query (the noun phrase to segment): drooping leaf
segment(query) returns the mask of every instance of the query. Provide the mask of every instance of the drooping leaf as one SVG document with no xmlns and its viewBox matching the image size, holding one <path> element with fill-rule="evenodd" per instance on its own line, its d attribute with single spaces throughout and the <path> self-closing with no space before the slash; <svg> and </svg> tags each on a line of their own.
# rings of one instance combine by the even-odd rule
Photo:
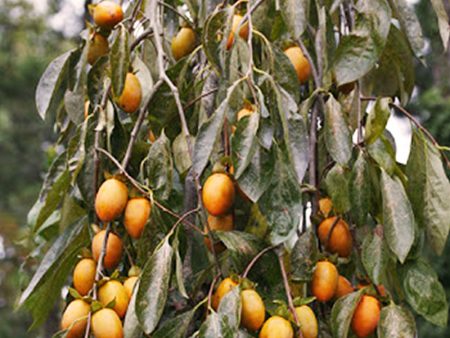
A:
<svg viewBox="0 0 450 338">
<path fill-rule="evenodd" d="M 370 210 L 371 189 L 369 169 L 365 158 L 363 152 L 360 152 L 356 161 L 353 166 L 350 178 L 350 199 L 352 207 L 350 211 L 354 217 L 356 224 L 361 226 L 366 224 L 367 217 Z"/>
<path fill-rule="evenodd" d="M 67 86 L 67 82 L 68 70 L 71 58 L 74 54 L 73 50 L 61 55 L 51 62 L 41 77 L 37 86 L 35 97 L 36 104 L 38 113 L 42 119 L 45 119 L 49 113 L 56 113 L 57 108 L 61 103 L 64 97 L 64 93 Z"/>
<path fill-rule="evenodd" d="M 180 174 L 184 174 L 191 167 L 192 163 L 188 150 L 188 144 L 185 137 L 183 133 L 180 133 L 174 140 L 172 145 L 172 149 L 174 161 L 175 166 Z M 191 135 L 191 144 L 195 144 L 195 139 Z"/>
<path fill-rule="evenodd" d="M 196 308 L 191 310 L 183 313 L 175 317 L 164 322 L 152 336 L 154 338 L 184 338 L 191 322 L 195 314 Z"/>
<path fill-rule="evenodd" d="M 408 38 L 409 43 L 415 55 L 419 58 L 423 57 L 424 52 L 425 42 L 423 35 L 422 29 L 414 8 L 412 4 L 406 0 L 390 0 L 391 5 L 394 10 L 395 17 L 399 20 L 403 31 L 404 31 Z"/>
<path fill-rule="evenodd" d="M 147 157 L 146 166 L 147 173 L 151 188 L 155 191 L 160 198 L 164 200 L 168 198 L 172 189 L 173 181 L 173 163 L 171 151 L 170 140 L 168 139 L 163 131 L 159 138 L 151 146 Z"/>
<path fill-rule="evenodd" d="M 388 306 L 382 308 L 380 316 L 380 319 L 377 330 L 377 334 L 379 338 L 409 338 L 416 337 L 416 332 L 415 321 L 414 317 L 406 308 L 396 305 L 393 303 Z"/>
<path fill-rule="evenodd" d="M 392 145 L 386 137 L 383 135 L 373 143 L 368 146 L 368 150 L 369 154 L 381 168 L 383 168 L 387 173 L 392 174 L 396 171 L 395 151 Z"/>
<path fill-rule="evenodd" d="M 373 143 L 384 131 L 387 123 L 390 116 L 390 109 L 389 105 L 392 99 L 388 98 L 377 98 L 375 103 L 369 111 L 365 128 L 365 133 L 364 137 L 366 142 L 369 144 Z"/>
<path fill-rule="evenodd" d="M 237 180 L 241 176 L 252 160 L 257 144 L 257 138 L 256 136 L 259 124 L 259 113 L 252 113 L 250 116 L 242 118 L 238 123 L 234 135 L 233 135 L 231 144 L 232 148 L 232 157 L 235 168 L 235 174 L 234 176 Z"/>
<path fill-rule="evenodd" d="M 356 20 L 355 26 L 353 30 L 349 35 L 343 36 L 337 48 L 334 58 L 333 67 L 336 77 L 337 84 L 341 85 L 355 81 L 369 72 L 374 66 L 382 52 L 385 45 L 389 30 L 391 18 L 391 10 L 386 0 L 375 0 L 373 1 L 359 1 L 357 5 Z"/>
<path fill-rule="evenodd" d="M 142 273 L 136 299 L 137 299 L 135 309 L 138 320 L 145 333 L 149 334 L 154 331 L 158 324 L 164 309 L 167 298 L 172 265 L 173 250 L 166 237 L 162 243 L 155 251 L 144 266 Z"/>
<path fill-rule="evenodd" d="M 110 54 L 111 76 L 112 87 L 114 95 L 118 97 L 121 95 L 124 88 L 125 80 L 127 74 L 129 70 L 130 62 L 130 57 L 129 34 L 127 30 L 124 25 L 119 25 L 117 35 L 112 45 Z"/>
<path fill-rule="evenodd" d="M 298 1 L 294 0 L 282 0 L 280 3 L 280 7 L 281 11 L 289 31 L 294 39 L 299 39 L 305 30 L 307 26 L 307 21 L 309 6 L 309 0 L 302 0 Z"/>
<path fill-rule="evenodd" d="M 293 248 L 290 256 L 291 260 L 291 277 L 293 281 L 300 282 L 306 282 L 311 280 L 312 275 L 315 264 L 315 259 L 318 252 L 317 241 L 314 233 L 312 227 L 310 227 L 301 235 L 299 237 Z"/>
<path fill-rule="evenodd" d="M 200 338 L 234 338 L 233 330 L 224 322 L 223 317 L 216 313 L 217 312 L 212 312 L 208 317 L 205 322 L 201 325 L 198 336 Z"/>
<path fill-rule="evenodd" d="M 238 331 L 241 319 L 241 296 L 240 298 L 241 290 L 239 286 L 235 287 L 230 291 L 221 299 L 218 310 L 218 314 L 235 335 Z"/>
<path fill-rule="evenodd" d="M 361 259 L 365 269 L 367 272 L 371 280 L 377 285 L 381 284 L 381 279 L 387 267 L 389 257 L 388 250 L 384 241 L 383 240 L 383 230 L 382 226 L 377 226 L 373 233 L 370 233 L 365 239 L 363 243 L 361 255 Z"/>
<path fill-rule="evenodd" d="M 361 291 L 350 293 L 349 295 L 339 298 L 334 304 L 331 313 L 331 328 L 333 337 L 338 338 L 347 338 L 353 314 L 362 296 L 362 289 Z"/>
<path fill-rule="evenodd" d="M 139 286 L 139 279 L 135 285 L 133 291 L 131 298 L 130 298 L 123 325 L 124 338 L 141 338 L 143 331 L 139 323 L 138 319 L 136 315 L 136 299 L 137 293 Z"/>
<path fill-rule="evenodd" d="M 450 36 L 450 28 L 448 15 L 442 0 L 431 0 L 431 2 L 438 18 L 438 24 L 442 42 L 445 50 L 448 48 L 448 44 Z"/>
<path fill-rule="evenodd" d="M 81 249 L 89 244 L 88 223 L 87 218 L 83 217 L 74 224 L 68 227 L 64 232 L 52 245 L 43 258 L 39 267 L 25 290 L 21 295 L 18 306 L 26 308 L 32 313 L 34 319 L 32 328 L 35 328 L 44 322 L 49 312 L 60 294 L 54 290 L 60 290 L 63 286 L 76 261 Z"/>
<path fill-rule="evenodd" d="M 408 193 L 414 208 L 415 214 L 420 225 L 426 229 L 427 238 L 430 245 L 437 254 L 441 254 L 445 246 L 450 228 L 450 183 L 446 175 L 439 152 L 425 137 L 420 131 L 414 130 L 411 147 L 410 156 L 407 163 L 406 172 L 408 179 Z"/>
<path fill-rule="evenodd" d="M 448 305 L 445 291 L 442 285 L 439 281 L 436 273 L 432 267 L 422 260 L 408 262 L 401 270 L 401 275 L 403 282 L 403 289 L 405 293 L 406 300 L 414 310 L 428 321 L 436 325 L 443 327 L 447 326 L 448 314 Z"/>
<path fill-rule="evenodd" d="M 327 188 L 328 195 L 331 197 L 335 211 L 339 213 L 345 213 L 350 209 L 351 205 L 350 206 L 349 180 L 350 172 L 338 164 L 335 164 L 330 170 L 327 175 L 325 179 L 325 183 Z"/>
<path fill-rule="evenodd" d="M 381 184 L 383 211 L 384 232 L 385 238 L 389 247 L 397 256 L 401 263 L 404 262 L 413 244 L 415 236 L 414 215 L 408 198 L 404 189 L 403 185 L 398 177 L 393 178 L 382 169 L 381 180 Z"/>
<path fill-rule="evenodd" d="M 338 101 L 331 95 L 326 103 L 325 116 L 325 140 L 328 152 L 335 161 L 343 166 L 347 164 L 351 157 L 351 149 L 352 147 L 351 134 L 346 121 L 341 107 Z"/>
</svg>

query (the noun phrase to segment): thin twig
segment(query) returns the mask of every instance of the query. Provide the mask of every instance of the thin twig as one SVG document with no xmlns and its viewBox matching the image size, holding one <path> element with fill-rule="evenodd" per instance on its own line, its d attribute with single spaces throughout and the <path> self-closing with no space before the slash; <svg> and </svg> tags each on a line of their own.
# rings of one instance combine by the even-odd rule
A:
<svg viewBox="0 0 450 338">
<path fill-rule="evenodd" d="M 278 247 L 280 245 L 275 245 L 267 247 L 258 253 L 250 262 L 247 266 L 242 275 L 242 278 L 246 278 L 248 274 L 253 267 L 260 258 L 266 253 Z"/>
<path fill-rule="evenodd" d="M 211 90 L 198 96 L 191 101 L 187 103 L 184 107 L 184 110 L 186 110 L 196 103 L 197 102 L 203 98 L 212 94 L 218 91 L 218 88 L 215 88 Z"/>
<path fill-rule="evenodd" d="M 188 23 L 190 27 L 193 27 L 194 25 L 192 21 L 186 16 L 180 12 L 175 8 L 171 5 L 162 1 L 158 1 L 158 4 L 167 8 L 184 20 L 184 21 Z"/>
<path fill-rule="evenodd" d="M 211 307 L 211 303 L 213 291 L 214 291 L 214 287 L 217 281 L 220 276 L 220 274 L 217 274 L 214 278 L 210 286 L 208 293 L 208 301 L 207 305 L 209 310 Z"/>
<path fill-rule="evenodd" d="M 284 286 L 289 308 L 294 318 L 296 324 L 299 326 L 299 320 L 293 302 L 291 291 L 289 284 L 288 278 L 284 265 L 283 258 L 283 254 L 280 252 L 277 253 L 280 267 L 282 275 Z"/>
<path fill-rule="evenodd" d="M 163 83 L 160 79 L 153 87 L 147 98 L 145 103 L 142 106 L 139 112 L 139 115 L 132 130 L 130 138 L 125 155 L 123 159 L 121 164 L 124 169 L 126 169 L 128 164 L 131 157 L 132 149 L 135 142 L 141 126 L 148 113 L 148 106 L 152 98 L 162 84 Z"/>
<path fill-rule="evenodd" d="M 130 47 L 131 50 L 133 50 L 144 40 L 148 37 L 152 35 L 153 34 L 153 30 L 151 29 L 147 29 L 134 40 Z"/>
<path fill-rule="evenodd" d="M 328 249 L 328 245 L 333 232 L 334 232 L 335 229 L 341 218 L 339 217 L 340 216 L 336 217 L 332 224 L 330 229 L 327 235 L 326 242 L 324 243 L 325 249 Z"/>
</svg>

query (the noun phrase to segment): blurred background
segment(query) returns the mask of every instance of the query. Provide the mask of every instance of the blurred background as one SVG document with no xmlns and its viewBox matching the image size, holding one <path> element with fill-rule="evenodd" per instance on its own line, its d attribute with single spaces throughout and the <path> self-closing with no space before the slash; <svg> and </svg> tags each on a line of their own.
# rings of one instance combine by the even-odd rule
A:
<svg viewBox="0 0 450 338">
<path fill-rule="evenodd" d="M 40 249 L 32 251 L 36 244 L 31 242 L 27 235 L 27 213 L 36 200 L 43 177 L 55 152 L 52 146 L 55 139 L 51 126 L 40 119 L 37 114 L 34 99 L 34 92 L 40 76 L 52 59 L 76 45 L 79 33 L 83 27 L 89 1 L 75 0 L 0 0 L 0 334 L 0 338 L 49 337 L 57 330 L 58 321 L 55 317 L 57 312 L 49 319 L 48 323 L 37 331 L 27 332 L 31 320 L 27 314 L 14 309 L 21 290 L 26 286 L 32 272 L 23 267 L 32 260 Z M 411 103 L 408 107 L 432 133 L 441 145 L 450 146 L 450 51 L 444 53 L 440 40 L 436 19 L 429 0 L 409 1 L 415 4 L 427 40 L 426 53 L 426 66 L 418 62 L 416 66 L 417 86 Z M 440 279 L 447 291 L 447 298 L 450 299 L 450 243 L 443 255 L 437 258 L 430 253 L 430 260 L 438 271 Z M 390 123 L 390 129 L 396 133 L 398 145 L 408 145 L 409 125 L 401 116 L 394 116 Z M 450 337 L 450 330 L 435 328 L 418 318 L 419 337 L 431 338 L 438 337 Z M 450 15 L 450 1 L 444 2 Z"/>
</svg>

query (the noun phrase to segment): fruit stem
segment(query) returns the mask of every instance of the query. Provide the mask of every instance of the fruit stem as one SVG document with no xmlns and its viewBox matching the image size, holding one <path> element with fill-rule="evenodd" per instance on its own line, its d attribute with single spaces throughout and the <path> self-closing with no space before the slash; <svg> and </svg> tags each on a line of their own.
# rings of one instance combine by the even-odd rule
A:
<svg viewBox="0 0 450 338">
<path fill-rule="evenodd" d="M 208 293 L 208 299 L 207 306 L 208 310 L 206 314 L 206 316 L 207 316 L 211 307 L 212 296 L 214 289 L 214 287 L 217 281 L 221 274 L 217 274 L 214 278 L 210 286 Z"/>
<path fill-rule="evenodd" d="M 336 226 L 339 222 L 341 219 L 341 217 L 339 216 L 337 217 L 336 217 L 331 226 L 329 231 L 327 235 L 326 241 L 324 246 L 326 250 L 328 248 L 328 244 L 330 240 L 332 234 Z"/>
</svg>

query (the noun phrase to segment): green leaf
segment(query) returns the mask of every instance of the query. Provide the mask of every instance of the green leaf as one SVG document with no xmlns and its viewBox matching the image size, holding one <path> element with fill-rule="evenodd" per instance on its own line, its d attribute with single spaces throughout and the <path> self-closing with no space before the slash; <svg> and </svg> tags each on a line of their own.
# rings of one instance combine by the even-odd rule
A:
<svg viewBox="0 0 450 338">
<path fill-rule="evenodd" d="M 239 328 L 240 323 L 241 319 L 241 298 L 240 296 L 241 290 L 239 286 L 238 287 L 234 287 L 231 291 L 227 292 L 220 302 L 218 310 L 218 314 L 230 329 L 236 334 Z"/>
<path fill-rule="evenodd" d="M 358 157 L 352 169 L 350 180 L 350 190 L 351 212 L 354 218 L 356 224 L 361 226 L 366 224 L 368 214 L 370 210 L 371 189 L 369 167 L 362 151 L 358 155 Z"/>
<path fill-rule="evenodd" d="M 364 137 L 366 142 L 369 144 L 373 143 L 378 137 L 382 135 L 384 131 L 389 118 L 391 114 L 390 109 L 391 98 L 377 98 L 375 103 L 370 110 L 368 114 L 367 121 L 365 127 L 365 133 Z"/>
<path fill-rule="evenodd" d="M 256 136 L 259 124 L 260 115 L 255 112 L 249 116 L 242 119 L 237 123 L 237 127 L 231 141 L 232 153 L 232 158 L 235 169 L 234 178 L 238 179 L 249 165 L 255 152 L 257 144 L 257 138 Z"/>
<path fill-rule="evenodd" d="M 333 66 L 338 86 L 357 80 L 369 72 L 378 60 L 384 48 L 389 31 L 391 16 L 391 10 L 386 0 L 375 0 L 371 1 L 359 1 L 357 5 L 355 27 L 351 33 L 342 37 L 335 53 Z"/>
<path fill-rule="evenodd" d="M 273 68 L 273 78 L 277 84 L 283 88 L 294 98 L 295 102 L 299 102 L 299 91 L 300 83 L 297 76 L 295 69 L 289 58 L 285 55 L 283 51 L 273 46 L 274 63 Z"/>
<path fill-rule="evenodd" d="M 275 165 L 275 170 L 270 184 L 267 190 L 258 202 L 261 210 L 266 219 L 270 229 L 270 240 L 273 245 L 282 243 L 292 238 L 299 226 L 303 210 L 301 190 L 296 178 L 286 157 L 278 147 L 276 150 L 277 153 Z"/>
<path fill-rule="evenodd" d="M 406 174 L 408 177 L 408 194 L 414 207 L 414 211 L 420 226 L 425 227 L 428 241 L 433 249 L 438 254 L 442 254 L 445 246 L 450 228 L 450 183 L 446 175 L 442 162 L 440 153 L 425 137 L 420 131 L 414 130 L 412 140 L 410 154 L 406 168 Z"/>
<path fill-rule="evenodd" d="M 158 329 L 152 336 L 154 338 L 184 338 L 191 322 L 195 314 L 196 308 L 191 310 L 183 313 L 162 323 L 162 324 Z"/>
<path fill-rule="evenodd" d="M 399 178 L 390 176 L 382 169 L 381 178 L 381 187 L 383 203 L 383 212 L 384 232 L 385 238 L 389 247 L 397 256 L 401 263 L 404 262 L 413 244 L 415 236 L 414 215 L 409 201 L 403 186 Z"/>
<path fill-rule="evenodd" d="M 238 180 L 239 187 L 252 202 L 257 202 L 269 186 L 274 172 L 275 160 L 275 152 L 273 149 L 267 150 L 262 147 L 258 144 L 256 148 L 255 153 L 250 163 L 247 168 Z"/>
<path fill-rule="evenodd" d="M 144 266 L 136 298 L 137 298 L 135 310 L 140 324 L 146 334 L 151 334 L 157 326 L 164 310 L 167 298 L 172 265 L 173 250 L 166 237 L 162 243 L 155 251 Z"/>
<path fill-rule="evenodd" d="M 383 240 L 383 226 L 378 226 L 372 233 L 368 234 L 365 239 L 362 246 L 361 259 L 365 269 L 367 272 L 371 280 L 377 285 L 382 283 L 381 279 L 383 275 L 387 268 L 389 257 L 389 252 L 387 247 Z"/>
<path fill-rule="evenodd" d="M 424 50 L 425 45 L 425 41 L 423 37 L 422 29 L 414 8 L 414 5 L 406 0 L 390 0 L 391 6 L 393 8 L 395 16 L 399 21 L 402 28 L 403 32 L 407 35 L 410 46 L 414 53 L 418 58 L 422 58 Z"/>
<path fill-rule="evenodd" d="M 109 59 L 107 56 L 104 56 L 97 60 L 97 61 L 88 72 L 87 85 L 87 93 L 90 101 L 91 109 L 93 109 L 96 105 L 101 103 L 101 100 L 105 90 L 104 86 L 105 70 L 108 65 Z"/>
<path fill-rule="evenodd" d="M 403 288 L 405 293 L 405 297 L 407 301 L 416 312 L 424 317 L 428 321 L 436 325 L 443 327 L 447 327 L 448 313 L 448 305 L 445 291 L 442 285 L 439 281 L 436 273 L 431 266 L 421 259 L 417 261 L 410 262 L 401 268 L 401 275 L 403 282 Z"/>
<path fill-rule="evenodd" d="M 350 210 L 351 204 L 350 206 L 349 179 L 349 171 L 344 168 L 338 164 L 335 164 L 328 173 L 325 179 L 325 183 L 326 185 L 328 194 L 331 198 L 333 203 L 333 207 L 337 213 L 345 213 Z"/>
<path fill-rule="evenodd" d="M 124 338 L 141 338 L 143 331 L 139 323 L 136 313 L 136 299 L 140 281 L 138 280 L 135 285 L 133 291 L 131 298 L 130 298 L 123 325 Z"/>
<path fill-rule="evenodd" d="M 217 35 L 218 31 L 224 28 L 227 22 L 230 21 L 233 13 L 233 8 L 227 8 L 215 12 L 215 13 L 208 17 L 205 23 L 202 38 L 202 44 L 204 47 L 204 51 L 207 58 L 211 65 L 221 72 L 223 71 L 224 61 L 224 56 L 223 51 L 220 47 L 225 43 L 224 41 L 225 39 L 218 40 Z M 227 27 L 224 31 L 223 36 L 227 37 L 231 27 Z"/>
<path fill-rule="evenodd" d="M 208 120 L 201 125 L 196 138 L 196 141 L 193 152 L 193 169 L 194 173 L 200 176 L 205 168 L 213 150 L 215 143 L 221 132 L 226 114 L 226 112 L 229 108 L 229 102 L 233 96 L 241 81 L 236 81 L 227 91 L 227 95 L 225 99 Z"/>
<path fill-rule="evenodd" d="M 315 264 L 315 260 L 318 250 L 316 238 L 311 226 L 301 235 L 299 237 L 293 248 L 290 256 L 291 262 L 291 277 L 293 281 L 298 282 L 307 282 L 311 280 L 313 271 Z"/>
<path fill-rule="evenodd" d="M 307 26 L 307 21 L 309 6 L 309 0 L 281 0 L 280 3 L 281 7 L 280 9 L 289 31 L 294 39 L 300 39 Z"/>
<path fill-rule="evenodd" d="M 188 150 L 188 144 L 185 137 L 183 133 L 180 133 L 173 142 L 172 147 L 174 162 L 176 168 L 180 174 L 184 174 L 191 167 L 192 163 Z M 195 138 L 190 136 L 191 144 L 195 144 Z"/>
<path fill-rule="evenodd" d="M 31 328 L 35 328 L 44 322 L 50 310 L 53 309 L 54 302 L 59 298 L 59 293 L 54 290 L 60 290 L 63 286 L 75 263 L 78 259 L 77 256 L 82 248 L 89 245 L 88 220 L 84 217 L 68 227 L 64 232 L 52 245 L 43 258 L 37 270 L 24 292 L 21 294 L 18 305 L 19 307 L 28 309 L 31 313 L 34 320 Z"/>
<path fill-rule="evenodd" d="M 368 150 L 369 154 L 381 168 L 391 175 L 396 171 L 395 152 L 394 148 L 387 138 L 383 134 L 373 143 L 368 146 Z"/>
<path fill-rule="evenodd" d="M 173 186 L 173 163 L 171 151 L 170 140 L 168 139 L 163 131 L 159 138 L 151 145 L 147 158 L 146 165 L 147 176 L 151 187 L 162 200 L 168 199 Z"/>
<path fill-rule="evenodd" d="M 347 164 L 351 157 L 352 143 L 351 134 L 344 116 L 341 106 L 337 100 L 331 95 L 326 103 L 325 116 L 325 141 L 327 149 L 331 156 L 335 161 L 343 166 Z"/>
<path fill-rule="evenodd" d="M 444 50 L 447 50 L 450 36 L 450 30 L 449 19 L 444 5 L 442 1 L 443 0 L 431 0 L 432 5 L 435 11 L 438 18 L 438 24 L 442 42 L 443 44 Z"/>
<path fill-rule="evenodd" d="M 37 86 L 35 97 L 37 110 L 41 118 L 45 119 L 49 113 L 54 113 L 56 116 L 56 112 L 64 97 L 64 93 L 67 86 L 67 79 L 69 66 L 71 57 L 74 53 L 74 50 L 71 50 L 54 59 L 49 65 L 41 77 Z"/>
<path fill-rule="evenodd" d="M 377 333 L 378 338 L 409 338 L 416 337 L 416 328 L 414 316 L 405 308 L 391 303 L 390 305 L 382 308 L 380 316 L 380 320 L 378 324 Z"/>
<path fill-rule="evenodd" d="M 353 314 L 362 296 L 363 289 L 359 291 L 352 293 L 346 296 L 339 298 L 334 304 L 331 313 L 331 326 L 333 337 L 338 338 L 347 338 Z"/>
<path fill-rule="evenodd" d="M 224 322 L 223 317 L 213 311 L 208 317 L 205 322 L 201 325 L 198 336 L 200 338 L 234 338 L 235 336 L 233 330 Z"/>
<path fill-rule="evenodd" d="M 115 97 L 119 97 L 122 93 L 124 87 L 126 76 L 129 70 L 130 62 L 130 56 L 129 35 L 127 30 L 124 25 L 119 25 L 116 38 L 112 45 L 110 54 L 111 74 L 112 87 L 113 91 Z"/>
</svg>

